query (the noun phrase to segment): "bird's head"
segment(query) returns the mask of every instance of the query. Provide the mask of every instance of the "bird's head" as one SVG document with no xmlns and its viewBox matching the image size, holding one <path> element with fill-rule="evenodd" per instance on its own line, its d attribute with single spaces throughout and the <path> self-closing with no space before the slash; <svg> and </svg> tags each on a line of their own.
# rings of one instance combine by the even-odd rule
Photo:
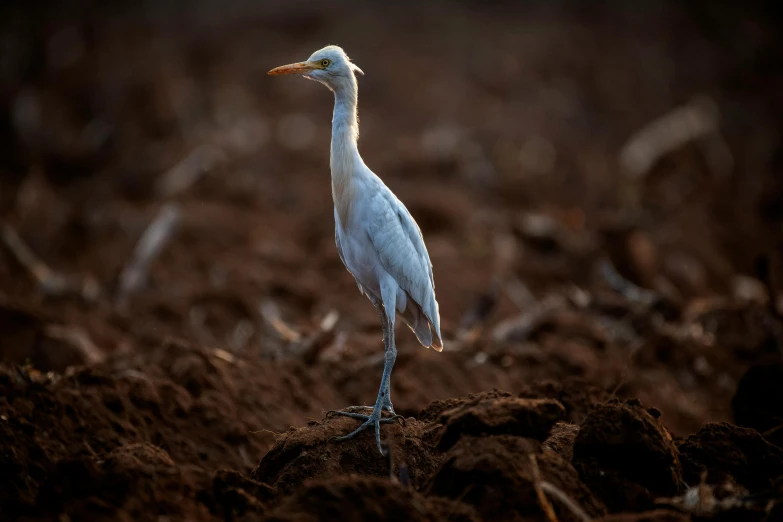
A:
<svg viewBox="0 0 783 522">
<path fill-rule="evenodd" d="M 341 47 L 330 45 L 315 52 L 305 61 L 282 66 L 272 69 L 267 73 L 270 75 L 299 74 L 309 79 L 321 82 L 332 90 L 337 90 L 344 82 L 355 82 L 355 73 L 364 74 L 360 68 L 353 64 Z"/>
</svg>

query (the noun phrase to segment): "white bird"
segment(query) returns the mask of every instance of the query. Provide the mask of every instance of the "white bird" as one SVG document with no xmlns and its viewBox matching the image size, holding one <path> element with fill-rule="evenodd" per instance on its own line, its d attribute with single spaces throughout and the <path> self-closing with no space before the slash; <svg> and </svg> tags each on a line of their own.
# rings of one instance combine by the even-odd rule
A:
<svg viewBox="0 0 783 522">
<path fill-rule="evenodd" d="M 390 395 L 390 376 L 396 357 L 394 333 L 396 312 L 411 329 L 422 345 L 441 351 L 443 344 L 431 262 L 419 227 L 404 205 L 380 179 L 365 164 L 358 151 L 358 85 L 355 73 L 364 74 L 348 57 L 340 47 L 330 45 L 312 54 L 306 61 L 278 67 L 269 71 L 270 75 L 298 74 L 321 83 L 333 91 L 335 100 L 333 116 L 330 162 L 335 225 L 335 239 L 339 256 L 349 272 L 353 275 L 361 293 L 367 296 L 378 311 L 383 331 L 385 360 L 379 392 L 372 412 L 368 415 L 347 411 L 336 411 L 332 413 L 365 421 L 355 431 L 334 440 L 348 439 L 373 425 L 379 450 L 384 454 L 380 439 L 380 424 L 391 422 L 400 417 L 394 413 Z M 350 407 L 346 410 L 356 410 L 364 407 Z M 383 418 L 384 410 L 392 415 Z"/>
</svg>

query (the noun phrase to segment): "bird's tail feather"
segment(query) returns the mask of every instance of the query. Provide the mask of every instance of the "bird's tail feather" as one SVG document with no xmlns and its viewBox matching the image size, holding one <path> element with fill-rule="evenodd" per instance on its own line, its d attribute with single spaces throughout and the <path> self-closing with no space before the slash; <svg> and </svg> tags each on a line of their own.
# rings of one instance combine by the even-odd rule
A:
<svg viewBox="0 0 783 522">
<path fill-rule="evenodd" d="M 434 326 L 430 322 L 418 306 L 411 300 L 409 300 L 406 309 L 402 315 L 403 320 L 412 330 L 421 344 L 426 347 L 434 349 L 439 352 L 443 350 L 443 343 L 441 338 Z"/>
<path fill-rule="evenodd" d="M 439 352 L 443 351 L 443 341 L 441 336 L 440 336 L 439 332 L 436 331 L 434 336 L 433 341 L 430 347 Z M 433 329 L 434 331 L 434 326 Z"/>
<path fill-rule="evenodd" d="M 425 346 L 428 347 L 433 344 L 433 340 L 429 325 L 426 321 L 419 321 L 419 323 L 415 325 L 408 325 L 413 331 L 420 343 Z"/>
</svg>

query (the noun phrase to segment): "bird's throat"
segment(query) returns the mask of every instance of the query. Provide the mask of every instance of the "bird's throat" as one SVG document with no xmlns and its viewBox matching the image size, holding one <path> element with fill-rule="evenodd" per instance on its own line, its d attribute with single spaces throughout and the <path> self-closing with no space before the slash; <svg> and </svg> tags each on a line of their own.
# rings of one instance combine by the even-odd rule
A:
<svg viewBox="0 0 783 522">
<path fill-rule="evenodd" d="M 356 169 L 362 164 L 358 151 L 357 143 L 358 139 L 357 97 L 356 80 L 352 81 L 343 88 L 335 90 L 335 104 L 332 125 L 331 155 L 330 160 L 333 200 L 341 223 L 348 223 L 351 213 L 355 183 Z"/>
</svg>

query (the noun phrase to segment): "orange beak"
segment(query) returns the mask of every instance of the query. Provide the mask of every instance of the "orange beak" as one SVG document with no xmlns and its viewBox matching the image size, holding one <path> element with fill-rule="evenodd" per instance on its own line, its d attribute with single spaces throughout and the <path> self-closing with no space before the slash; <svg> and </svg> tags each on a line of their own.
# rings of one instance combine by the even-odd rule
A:
<svg viewBox="0 0 783 522">
<path fill-rule="evenodd" d="M 312 64 L 305 62 L 301 62 L 292 64 L 280 66 L 273 69 L 268 72 L 269 75 L 279 75 L 302 74 L 312 71 L 318 68 Z"/>
</svg>

